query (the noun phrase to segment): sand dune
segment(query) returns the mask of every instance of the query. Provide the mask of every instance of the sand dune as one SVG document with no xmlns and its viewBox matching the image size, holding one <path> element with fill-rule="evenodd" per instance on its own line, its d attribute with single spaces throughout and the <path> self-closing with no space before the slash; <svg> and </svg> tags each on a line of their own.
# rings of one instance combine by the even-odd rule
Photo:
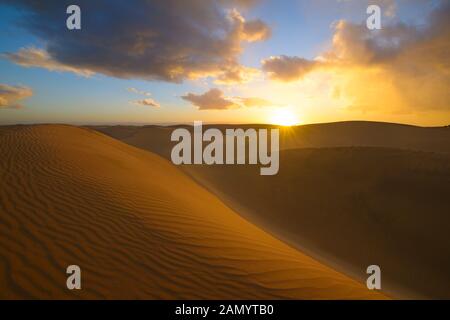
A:
<svg viewBox="0 0 450 320">
<path fill-rule="evenodd" d="M 384 298 L 379 294 L 369 291 L 361 284 L 308 257 L 246 221 L 170 163 L 156 155 L 135 148 L 91 130 L 59 125 L 5 127 L 0 133 L 0 150 L 2 157 L 0 164 L 0 298 L 223 298 Z M 66 267 L 73 263 L 82 268 L 82 290 L 69 291 L 66 287 Z"/>
<path fill-rule="evenodd" d="M 272 233 L 327 264 L 361 279 L 366 276 L 364 266 L 378 263 L 383 269 L 383 288 L 396 297 L 414 298 L 419 297 L 450 298 L 450 236 L 448 232 L 450 205 L 448 194 L 450 187 L 450 127 L 427 128 L 387 123 L 353 121 L 347 122 L 308 125 L 281 129 L 281 154 L 279 175 L 272 177 L 260 177 L 257 167 L 239 166 L 184 166 L 184 170 L 242 215 Z M 174 127 L 149 126 L 145 127 L 117 127 L 95 128 L 132 145 L 155 152 L 168 158 L 171 150 L 170 133 Z M 235 126 L 220 125 L 222 129 Z M 317 149 L 295 149 L 312 147 Z"/>
<path fill-rule="evenodd" d="M 233 208 L 267 230 L 327 264 L 361 279 L 366 277 L 364 266 L 376 264 L 382 268 L 383 290 L 396 297 L 409 298 L 450 298 L 450 201 L 448 197 L 450 188 L 450 155 L 445 154 L 359 147 L 360 148 L 300 149 L 282 151 L 280 157 L 280 170 L 277 176 L 259 176 L 257 167 L 229 166 L 187 166 L 183 168 Z"/>
<path fill-rule="evenodd" d="M 450 153 L 450 127 L 421 127 L 390 123 L 359 121 L 350 121 L 332 123 L 314 124 L 280 128 L 280 149 L 334 147 L 365 146 L 395 148 L 420 151 L 441 152 Z M 95 129 L 131 145 L 151 151 L 168 158 L 173 145 L 170 141 L 170 135 L 173 129 L 181 126 L 96 126 Z M 263 125 L 213 125 L 212 127 L 222 129 L 239 127 L 265 128 L 275 126 Z M 204 125 L 205 130 L 212 126 Z M 192 126 L 183 126 L 188 128 L 192 130 Z"/>
</svg>

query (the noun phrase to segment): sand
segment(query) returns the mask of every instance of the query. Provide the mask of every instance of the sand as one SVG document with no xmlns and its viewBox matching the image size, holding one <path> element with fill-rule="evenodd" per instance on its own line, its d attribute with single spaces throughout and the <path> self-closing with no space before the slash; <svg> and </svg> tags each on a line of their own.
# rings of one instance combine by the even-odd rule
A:
<svg viewBox="0 0 450 320">
<path fill-rule="evenodd" d="M 375 263 L 381 267 L 383 291 L 396 298 L 421 298 L 450 299 L 450 293 L 450 201 L 448 197 L 450 189 L 450 155 L 445 154 L 366 147 L 343 148 L 296 149 L 282 151 L 280 157 L 280 170 L 277 176 L 260 176 L 258 169 L 240 166 L 185 166 L 184 169 L 236 211 L 264 229 L 332 267 L 362 280 L 366 278 L 365 267 Z"/>
<path fill-rule="evenodd" d="M 441 152 L 450 153 L 450 126 L 444 127 L 422 127 L 391 123 L 360 121 L 349 121 L 343 122 L 313 124 L 289 127 L 280 127 L 280 149 L 336 147 L 366 146 L 392 148 L 418 151 Z M 175 143 L 170 143 L 170 135 L 173 129 L 181 126 L 153 126 L 96 126 L 92 128 L 134 146 L 151 151 L 169 159 L 172 147 Z M 262 125 L 204 125 L 203 130 L 213 127 L 223 130 L 227 128 L 271 128 L 276 126 Z M 192 131 L 192 126 L 182 126 L 188 128 Z"/>
<path fill-rule="evenodd" d="M 264 299 L 268 298 L 321 299 L 357 299 L 386 298 L 380 294 L 369 290 L 363 285 L 292 248 L 246 220 L 168 161 L 154 154 L 133 147 L 89 129 L 60 125 L 3 127 L 0 136 L 0 235 L 0 299 L 102 298 L 147 299 Z M 67 290 L 65 268 L 71 264 L 79 265 L 82 271 L 82 290 Z"/>
<path fill-rule="evenodd" d="M 183 170 L 217 196 L 235 211 L 263 229 L 327 265 L 362 281 L 366 277 L 365 267 L 370 264 L 380 264 L 383 276 L 383 291 L 396 298 L 450 298 L 450 232 L 450 201 L 448 197 L 450 186 L 450 127 L 420 127 L 388 123 L 352 121 L 336 123 L 316 124 L 281 129 L 281 154 L 279 175 L 272 177 L 260 177 L 257 166 L 184 166 Z M 169 159 L 171 147 L 170 133 L 175 127 L 150 126 L 144 127 L 116 127 L 95 128 L 127 143 L 159 154 Z M 220 125 L 222 129 L 235 126 Z"/>
</svg>

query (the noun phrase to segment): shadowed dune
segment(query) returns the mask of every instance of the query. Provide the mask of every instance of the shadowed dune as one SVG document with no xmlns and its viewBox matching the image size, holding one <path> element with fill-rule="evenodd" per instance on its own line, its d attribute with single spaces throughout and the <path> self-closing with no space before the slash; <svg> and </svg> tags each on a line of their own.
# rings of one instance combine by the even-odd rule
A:
<svg viewBox="0 0 450 320">
<path fill-rule="evenodd" d="M 339 273 L 286 245 L 245 220 L 169 162 L 151 153 L 135 148 L 91 130 L 61 125 L 4 127 L 0 135 L 0 150 L 2 157 L 0 164 L 0 298 L 211 298 L 384 298 L 380 294 L 367 290 L 365 286 Z M 72 264 L 80 265 L 82 272 L 82 290 L 69 291 L 66 287 L 66 267 Z"/>
<path fill-rule="evenodd" d="M 361 279 L 366 278 L 365 267 L 372 264 L 381 266 L 383 278 L 383 289 L 394 296 L 410 298 L 450 298 L 450 198 L 450 155 L 376 148 L 359 148 L 299 149 L 282 151 L 280 157 L 280 172 L 274 176 L 260 176 L 258 167 L 232 166 L 184 166 L 186 170 L 197 180 L 215 193 L 231 207 L 267 230 L 327 264 Z"/>
<path fill-rule="evenodd" d="M 280 238 L 329 265 L 361 279 L 366 278 L 365 267 L 375 263 L 382 267 L 383 279 L 383 288 L 395 296 L 411 298 L 421 297 L 450 298 L 450 215 L 450 202 L 448 196 L 450 189 L 450 127 L 427 128 L 387 123 L 353 121 L 347 122 L 308 125 L 281 129 L 280 173 L 274 177 L 259 176 L 259 166 L 183 166 L 185 171 L 239 213 Z M 168 158 L 173 144 L 170 140 L 170 134 L 175 127 L 122 127 L 96 128 L 112 136 L 137 147 L 153 151 Z M 235 126 L 219 125 L 223 129 Z"/>
</svg>

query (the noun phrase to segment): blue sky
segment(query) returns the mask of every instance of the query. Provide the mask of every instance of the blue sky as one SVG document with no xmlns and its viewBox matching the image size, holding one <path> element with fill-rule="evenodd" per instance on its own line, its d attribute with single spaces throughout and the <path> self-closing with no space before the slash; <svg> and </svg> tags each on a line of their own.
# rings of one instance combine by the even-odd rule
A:
<svg viewBox="0 0 450 320">
<path fill-rule="evenodd" d="M 157 80 L 123 79 L 98 73 L 90 77 L 85 77 L 69 72 L 53 71 L 37 67 L 24 67 L 4 58 L 0 58 L 0 84 L 30 87 L 34 94 L 20 102 L 24 107 L 20 109 L 0 109 L 0 123 L 56 122 L 79 123 L 164 123 L 189 122 L 195 119 L 211 122 L 249 122 L 266 120 L 256 116 L 262 110 L 204 110 L 181 98 L 189 92 L 199 95 L 214 87 L 219 88 L 229 97 L 250 96 L 265 90 L 257 88 L 269 87 L 267 76 L 262 75 L 253 83 L 242 85 L 217 85 L 212 77 L 191 80 L 187 79 L 179 83 Z M 240 11 L 245 20 L 260 19 L 271 28 L 271 36 L 267 40 L 241 44 L 242 51 L 238 58 L 239 63 L 246 67 L 261 69 L 261 61 L 271 56 L 294 56 L 312 60 L 320 54 L 330 49 L 334 31 L 332 24 L 342 19 L 355 23 L 363 23 L 367 17 L 365 1 L 323 0 L 311 1 L 305 0 L 293 1 L 284 0 L 280 1 L 262 1 L 252 8 L 244 8 Z M 0 53 L 13 53 L 28 47 L 45 48 L 46 40 L 31 34 L 27 28 L 22 26 L 24 17 L 20 9 L 0 4 Z M 426 15 L 438 1 L 412 1 L 396 1 L 396 16 L 391 18 L 383 17 L 388 25 L 400 21 L 417 25 L 424 24 Z M 131 103 L 143 97 L 126 89 L 131 87 L 151 93 L 151 98 L 159 103 L 159 109 Z M 335 111 L 330 111 L 329 116 L 316 116 L 304 117 L 301 122 L 332 121 Z M 346 120 L 343 115 L 336 115 L 335 120 Z M 368 115 L 354 115 L 354 118 L 363 118 Z M 272 87 L 278 90 L 281 86 L 277 84 Z M 293 99 L 294 108 L 299 108 Z M 408 122 L 407 116 L 402 122 Z M 272 98 L 266 94 L 265 99 Z"/>
</svg>

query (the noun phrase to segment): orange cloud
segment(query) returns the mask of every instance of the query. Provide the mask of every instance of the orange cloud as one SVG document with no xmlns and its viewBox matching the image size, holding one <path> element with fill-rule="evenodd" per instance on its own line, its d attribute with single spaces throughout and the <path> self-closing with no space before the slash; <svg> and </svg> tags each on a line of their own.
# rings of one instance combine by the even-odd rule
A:
<svg viewBox="0 0 450 320">
<path fill-rule="evenodd" d="M 32 96 L 33 92 L 31 88 L 22 86 L 13 86 L 5 84 L 0 84 L 0 109 L 19 109 L 23 107 L 18 101 Z"/>
<path fill-rule="evenodd" d="M 262 69 L 267 72 L 270 78 L 276 80 L 285 81 L 287 82 L 301 79 L 306 74 L 313 70 L 318 64 L 316 62 L 305 59 L 298 57 L 292 57 L 283 55 L 281 56 L 272 56 L 269 58 L 262 61 Z"/>
<path fill-rule="evenodd" d="M 429 15 L 427 25 L 418 27 L 401 23 L 385 26 L 380 31 L 369 31 L 364 24 L 355 24 L 345 21 L 340 21 L 334 25 L 334 32 L 331 49 L 323 53 L 314 60 L 308 60 L 298 57 L 277 56 L 263 61 L 263 70 L 267 72 L 270 78 L 283 81 L 300 81 L 306 76 L 312 73 L 328 74 L 328 84 L 333 90 L 333 98 L 346 100 L 350 111 L 397 113 L 424 112 L 450 112 L 450 58 L 448 54 L 450 49 L 450 2 L 443 2 Z"/>
<path fill-rule="evenodd" d="M 26 67 L 37 67 L 44 68 L 51 71 L 66 72 L 71 72 L 83 76 L 88 77 L 93 75 L 94 71 L 84 68 L 73 67 L 69 65 L 59 62 L 53 58 L 51 56 L 46 50 L 40 49 L 33 47 L 29 47 L 27 48 L 21 48 L 18 52 L 14 53 L 9 53 L 3 54 L 6 58 L 19 65 Z"/>
<path fill-rule="evenodd" d="M 150 98 L 148 98 L 144 99 L 135 101 L 133 102 L 138 105 L 154 107 L 159 108 L 160 106 L 156 101 Z"/>
<path fill-rule="evenodd" d="M 190 102 L 194 105 L 198 107 L 199 110 L 223 110 L 236 108 L 251 107 L 260 107 L 273 106 L 274 104 L 267 100 L 261 98 L 253 97 L 226 97 L 221 90 L 216 88 L 212 88 L 203 94 L 197 94 L 189 93 L 181 98 Z"/>
<path fill-rule="evenodd" d="M 212 109 L 227 109 L 237 107 L 239 106 L 236 103 L 229 99 L 224 96 L 222 91 L 216 88 L 213 88 L 203 94 L 197 94 L 189 93 L 181 98 L 185 100 L 190 102 L 201 110 Z"/>
</svg>

